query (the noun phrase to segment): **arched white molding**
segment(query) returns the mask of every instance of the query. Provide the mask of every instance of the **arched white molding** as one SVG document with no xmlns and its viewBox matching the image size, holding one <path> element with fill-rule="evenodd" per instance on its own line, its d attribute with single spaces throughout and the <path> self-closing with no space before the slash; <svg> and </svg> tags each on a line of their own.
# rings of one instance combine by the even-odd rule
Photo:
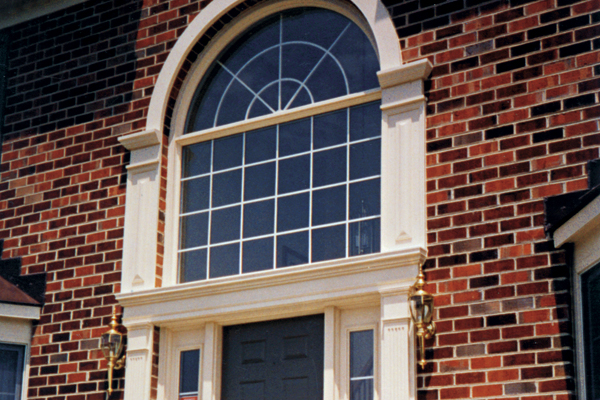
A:
<svg viewBox="0 0 600 400">
<path fill-rule="evenodd" d="M 158 77 L 150 103 L 147 121 L 147 129 L 162 132 L 166 109 L 171 89 L 183 63 L 193 47 L 206 31 L 224 15 L 233 8 L 245 0 L 215 0 L 202 10 L 185 31 L 171 51 Z M 380 0 L 350 0 L 362 14 L 373 34 L 376 44 L 381 70 L 385 71 L 395 69 L 402 65 L 402 60 L 398 37 L 393 24 L 385 7 Z"/>
</svg>

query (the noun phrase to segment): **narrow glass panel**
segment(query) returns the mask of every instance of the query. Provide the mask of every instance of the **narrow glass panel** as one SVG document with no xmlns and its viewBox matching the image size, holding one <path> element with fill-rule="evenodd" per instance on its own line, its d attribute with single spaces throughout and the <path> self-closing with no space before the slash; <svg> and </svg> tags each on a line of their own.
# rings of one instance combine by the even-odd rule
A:
<svg viewBox="0 0 600 400">
<path fill-rule="evenodd" d="M 351 223 L 349 227 L 349 238 L 350 256 L 353 256 L 365 254 L 376 253 L 380 251 L 380 221 L 379 217 L 374 219 L 366 220 Z"/>
<path fill-rule="evenodd" d="M 358 182 L 350 184 L 350 219 L 362 218 L 373 215 L 380 215 L 380 178 L 370 180 Z"/>
<path fill-rule="evenodd" d="M 312 262 L 316 262 L 345 257 L 346 232 L 345 225 L 338 225 L 336 226 L 312 230 Z"/>
<path fill-rule="evenodd" d="M 180 226 L 180 248 L 184 249 L 206 245 L 208 240 L 208 212 L 195 214 L 189 216 L 181 217 Z"/>
<path fill-rule="evenodd" d="M 246 238 L 273 233 L 274 225 L 275 200 L 267 200 L 259 202 L 246 204 L 244 206 L 243 237 Z"/>
<path fill-rule="evenodd" d="M 214 140 L 214 153 L 213 170 L 216 171 L 241 166 L 242 162 L 243 148 L 243 135 L 241 134 L 236 135 L 220 139 Z"/>
<path fill-rule="evenodd" d="M 279 125 L 279 156 L 282 157 L 308 151 L 311 149 L 311 122 L 310 117 L 296 121 Z"/>
<path fill-rule="evenodd" d="M 274 159 L 276 155 L 276 126 L 270 127 L 250 132 L 246 134 L 245 155 L 245 164 L 253 163 L 267 160 Z"/>
<path fill-rule="evenodd" d="M 373 137 L 377 137 L 381 135 L 381 121 L 380 102 L 375 102 L 350 108 L 350 140 L 353 141 Z"/>
<path fill-rule="evenodd" d="M 183 160 L 183 171 L 182 175 L 184 178 L 203 174 L 210 172 L 211 158 L 211 152 L 212 142 L 201 142 L 183 148 L 183 152 L 182 156 Z"/>
<path fill-rule="evenodd" d="M 242 172 L 238 169 L 213 175 L 212 194 L 212 207 L 218 207 L 234 203 L 237 203 L 241 201 L 241 182 Z"/>
<path fill-rule="evenodd" d="M 181 205 L 183 213 L 197 211 L 207 209 L 209 206 L 210 184 L 210 177 L 204 177 L 183 181 L 182 184 Z"/>
<path fill-rule="evenodd" d="M 200 360 L 200 349 L 195 349 L 197 350 L 182 351 L 180 357 L 180 368 L 179 375 L 180 379 L 179 392 L 180 397 L 182 397 L 198 395 L 199 372 Z"/>
<path fill-rule="evenodd" d="M 202 249 L 186 252 L 179 253 L 179 262 L 180 268 L 179 275 L 179 281 L 182 283 L 206 279 L 207 275 L 207 249 Z"/>
<path fill-rule="evenodd" d="M 312 226 L 326 224 L 334 222 L 343 221 L 346 219 L 346 185 L 329 188 L 315 191 L 314 190 L 312 200 L 313 200 L 312 211 Z"/>
<path fill-rule="evenodd" d="M 279 165 L 278 190 L 278 194 L 282 194 L 307 189 L 309 188 L 310 178 L 310 155 L 305 155 L 288 159 L 280 160 Z"/>
<path fill-rule="evenodd" d="M 350 180 L 358 179 L 367 177 L 380 175 L 381 167 L 380 168 L 381 150 L 380 139 L 354 144 L 350 146 Z"/>
<path fill-rule="evenodd" d="M 373 345 L 374 341 L 373 334 L 373 330 L 366 330 L 362 331 L 350 332 L 350 378 L 359 377 L 368 377 L 373 375 Z"/>
<path fill-rule="evenodd" d="M 347 108 L 336 112 L 320 115 L 314 117 L 314 149 L 317 149 L 336 145 L 346 143 L 347 139 Z"/>
<path fill-rule="evenodd" d="M 350 400 L 373 400 L 373 379 L 365 379 L 363 380 L 355 380 L 350 382 Z"/>
<path fill-rule="evenodd" d="M 246 167 L 244 179 L 244 200 L 251 200 L 273 196 L 275 193 L 275 162 L 269 162 L 271 163 L 262 164 L 250 167 Z"/>
<path fill-rule="evenodd" d="M 214 247 L 210 248 L 210 278 L 215 278 L 219 277 L 239 274 L 239 258 L 240 244 L 237 243 Z"/>
<path fill-rule="evenodd" d="M 373 330 L 366 330 L 362 331 L 350 332 L 350 400 L 373 400 L 373 378 L 374 334 Z"/>
<path fill-rule="evenodd" d="M 313 187 L 322 186 L 346 181 L 346 158 L 347 150 L 345 146 L 338 148 L 314 153 L 313 158 Z"/>
<path fill-rule="evenodd" d="M 278 198 L 277 225 L 277 231 L 280 232 L 308 227 L 309 219 L 309 193 L 302 193 L 300 194 Z"/>
<path fill-rule="evenodd" d="M 240 206 L 236 206 L 228 208 L 212 211 L 211 226 L 211 243 L 219 243 L 227 241 L 236 240 L 240 240 Z"/>
<path fill-rule="evenodd" d="M 242 273 L 254 272 L 269 269 L 273 269 L 273 237 L 261 239 L 243 242 L 242 269 Z"/>
<path fill-rule="evenodd" d="M 301 232 L 285 235 L 281 235 L 277 237 L 277 267 L 284 267 L 309 263 L 308 235 L 308 231 L 303 232 Z"/>
</svg>

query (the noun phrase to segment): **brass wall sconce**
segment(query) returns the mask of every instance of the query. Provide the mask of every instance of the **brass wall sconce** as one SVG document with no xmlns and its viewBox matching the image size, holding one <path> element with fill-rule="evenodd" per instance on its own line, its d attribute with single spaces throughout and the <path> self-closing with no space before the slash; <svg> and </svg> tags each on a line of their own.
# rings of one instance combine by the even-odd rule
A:
<svg viewBox="0 0 600 400">
<path fill-rule="evenodd" d="M 107 388 L 108 397 L 110 397 L 113 391 L 112 385 L 113 375 L 113 371 L 123 368 L 125 363 L 125 356 L 120 357 L 123 350 L 123 334 L 122 334 L 116 330 L 120 325 L 117 321 L 116 307 L 113 307 L 113 312 L 111 320 L 109 324 L 110 329 L 101 335 L 101 348 L 105 357 L 108 362 L 108 390 Z"/>
<path fill-rule="evenodd" d="M 419 343 L 419 359 L 418 363 L 423 369 L 427 363 L 425 359 L 425 339 L 429 339 L 434 336 L 436 329 L 435 324 L 432 320 L 433 316 L 433 296 L 423 289 L 425 285 L 425 279 L 422 268 L 422 264 L 420 264 L 417 280 L 411 288 L 409 295 L 409 299 L 411 315 L 417 329 L 416 333 Z"/>
</svg>

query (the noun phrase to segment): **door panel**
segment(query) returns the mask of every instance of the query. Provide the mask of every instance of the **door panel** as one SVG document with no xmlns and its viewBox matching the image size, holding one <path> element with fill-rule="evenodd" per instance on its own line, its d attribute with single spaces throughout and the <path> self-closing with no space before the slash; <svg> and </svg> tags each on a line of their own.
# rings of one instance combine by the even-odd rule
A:
<svg viewBox="0 0 600 400">
<path fill-rule="evenodd" d="M 323 315 L 305 317 L 225 327 L 223 334 L 223 356 L 222 400 L 322 400 L 323 388 L 324 319 Z"/>
</svg>

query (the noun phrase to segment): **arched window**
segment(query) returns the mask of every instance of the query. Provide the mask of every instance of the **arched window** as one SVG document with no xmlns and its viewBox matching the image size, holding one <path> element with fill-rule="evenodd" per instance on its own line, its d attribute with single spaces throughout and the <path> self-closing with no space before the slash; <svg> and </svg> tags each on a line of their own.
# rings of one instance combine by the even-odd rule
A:
<svg viewBox="0 0 600 400">
<path fill-rule="evenodd" d="M 185 134 L 194 134 L 201 140 L 203 131 L 219 132 L 219 127 L 237 123 L 238 130 L 244 129 L 244 122 L 263 116 L 286 114 L 282 122 L 254 129 L 212 140 L 205 140 L 182 147 L 179 259 L 179 281 L 183 282 L 259 271 L 378 252 L 379 248 L 381 122 L 380 101 L 370 102 L 369 91 L 378 90 L 377 72 L 379 65 L 375 51 L 367 36 L 353 21 L 333 11 L 317 8 L 295 8 L 271 15 L 243 32 L 212 63 L 197 89 L 187 118 Z M 318 107 L 307 113 L 305 107 L 354 95 L 353 106 L 331 104 L 325 113 Z"/>
</svg>

